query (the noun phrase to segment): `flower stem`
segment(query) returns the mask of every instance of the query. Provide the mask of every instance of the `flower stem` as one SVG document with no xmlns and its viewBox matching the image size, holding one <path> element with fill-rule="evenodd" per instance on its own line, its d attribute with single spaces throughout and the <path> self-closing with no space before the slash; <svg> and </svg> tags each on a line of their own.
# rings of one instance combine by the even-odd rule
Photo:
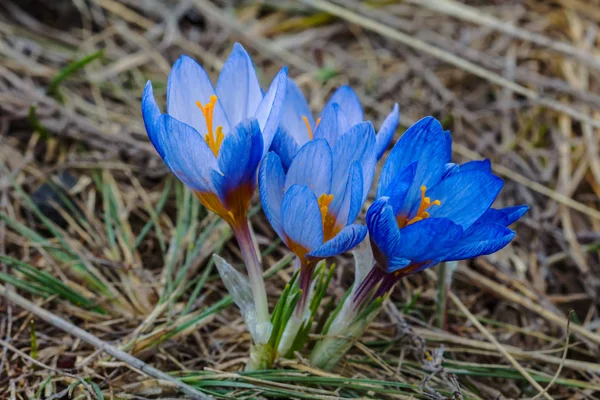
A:
<svg viewBox="0 0 600 400">
<path fill-rule="evenodd" d="M 242 257 L 246 265 L 256 310 L 257 320 L 258 326 L 262 326 L 267 327 L 270 322 L 266 292 L 262 275 L 263 271 L 262 265 L 259 259 L 256 248 L 253 241 L 250 229 L 249 221 L 246 219 L 232 229 L 241 251 Z M 265 342 L 268 340 L 268 331 L 266 337 L 264 338 Z"/>
</svg>

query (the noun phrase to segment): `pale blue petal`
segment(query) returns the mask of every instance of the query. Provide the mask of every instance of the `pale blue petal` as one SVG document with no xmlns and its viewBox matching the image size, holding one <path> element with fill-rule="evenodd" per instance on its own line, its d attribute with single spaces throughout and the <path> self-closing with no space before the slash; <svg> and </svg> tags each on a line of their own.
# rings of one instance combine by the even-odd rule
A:
<svg viewBox="0 0 600 400">
<path fill-rule="evenodd" d="M 218 170 L 217 160 L 212 152 L 200 134 L 190 126 L 175 119 L 169 115 L 163 114 L 159 119 L 158 126 L 160 127 L 159 144 L 164 151 L 164 160 L 174 174 L 187 186 L 194 190 L 205 192 L 211 192 L 216 193 L 216 189 L 211 174 L 212 171 Z"/>
<path fill-rule="evenodd" d="M 164 158 L 164 151 L 159 143 L 159 138 L 161 127 L 157 125 L 161 112 L 154 98 L 152 85 L 150 81 L 148 81 L 144 89 L 141 103 L 142 115 L 147 133 L 151 142 L 161 157 Z"/>
<path fill-rule="evenodd" d="M 308 187 L 297 185 L 293 185 L 286 192 L 283 199 L 281 210 L 283 230 L 288 239 L 304 248 L 309 252 L 318 247 L 323 243 L 324 236 L 322 226 L 322 220 L 320 210 L 317 199 L 312 191 Z M 289 247 L 290 243 L 286 241 Z"/>
<path fill-rule="evenodd" d="M 175 63 L 169 76 L 167 88 L 167 113 L 176 119 L 191 126 L 197 131 L 203 135 L 209 131 L 203 113 L 196 104 L 197 100 L 204 105 L 209 103 L 211 96 L 215 95 L 215 91 L 209 78 L 205 71 L 198 63 L 188 56 L 182 55 Z M 224 133 L 230 132 L 230 126 L 219 99 L 214 106 L 213 119 L 213 130 L 221 126 Z"/>
<path fill-rule="evenodd" d="M 347 126 L 347 120 L 337 103 L 331 103 L 324 109 L 321 115 L 319 123 L 314 132 L 314 138 L 326 139 L 330 146 L 333 148 L 339 137 L 344 131 L 344 126 Z"/>
<path fill-rule="evenodd" d="M 265 154 L 269 148 L 280 122 L 281 112 L 285 98 L 287 82 L 287 67 L 283 67 L 273 80 L 269 88 L 258 106 L 255 116 L 259 123 L 263 135 L 264 149 L 263 154 Z"/>
<path fill-rule="evenodd" d="M 427 191 L 427 195 L 433 200 L 439 200 L 442 205 L 431 207 L 428 211 L 432 217 L 450 219 L 461 226 L 466 229 L 482 216 L 485 211 L 491 206 L 497 196 L 503 185 L 502 179 L 488 173 L 477 171 L 469 171 L 456 174 L 442 181 L 431 189 Z"/>
<path fill-rule="evenodd" d="M 246 118 L 254 115 L 262 98 L 262 93 L 253 63 L 250 57 L 241 44 L 235 43 L 232 51 L 225 63 L 219 76 L 216 87 L 216 93 L 227 116 L 231 126 L 235 126 Z"/>
<path fill-rule="evenodd" d="M 262 162 L 260 167 L 259 178 L 259 188 L 262 205 L 263 210 L 272 227 L 284 242 L 286 240 L 283 228 L 281 214 L 281 209 L 284 193 L 285 174 L 279 158 L 274 152 L 269 152 Z"/>
<path fill-rule="evenodd" d="M 371 186 L 374 174 L 376 160 L 375 147 L 376 140 L 373 125 L 369 122 L 362 122 L 355 125 L 340 137 L 332 150 L 334 163 L 333 169 L 332 186 L 331 192 L 334 196 L 343 195 L 348 172 L 353 161 L 359 161 L 363 174 L 363 196 L 362 201 L 364 202 Z"/>
<path fill-rule="evenodd" d="M 309 137 L 306 125 L 302 117 L 306 117 L 312 130 L 315 130 L 315 122 L 310 110 L 307 102 L 304 96 L 294 81 L 290 77 L 287 80 L 287 89 L 280 121 L 280 125 L 295 141 L 300 146 L 304 145 L 309 139 Z"/>
<path fill-rule="evenodd" d="M 400 113 L 398 104 L 396 103 L 393 108 L 392 112 L 386 117 L 379 130 L 376 137 L 376 153 L 377 159 L 380 159 L 383 155 L 394 135 L 398 126 Z"/>
<path fill-rule="evenodd" d="M 352 88 L 348 85 L 344 85 L 337 89 L 330 98 L 325 108 L 332 103 L 338 103 L 341 109 L 347 118 L 349 126 L 352 126 L 364 120 L 363 110 L 358 97 Z"/>
<path fill-rule="evenodd" d="M 362 198 L 363 183 L 362 182 L 362 170 L 358 161 L 354 161 L 351 166 L 346 184 L 345 192 L 343 196 L 334 197 L 334 198 L 329 207 L 329 213 L 335 216 L 336 220 L 342 227 L 353 223 L 359 213 L 363 203 Z"/>
<path fill-rule="evenodd" d="M 314 250 L 307 254 L 308 257 L 315 258 L 326 258 L 345 253 L 353 248 L 363 241 L 367 233 L 367 227 L 360 225 L 354 224 L 346 227 L 333 238 Z"/>
<path fill-rule="evenodd" d="M 289 169 L 290 166 L 294 158 L 300 147 L 294 138 L 285 131 L 285 129 L 280 126 L 277 131 L 272 142 L 271 147 L 271 151 L 277 153 L 285 170 Z"/>
<path fill-rule="evenodd" d="M 286 175 L 285 188 L 286 190 L 295 184 L 306 186 L 318 197 L 322 194 L 326 194 L 331 193 L 332 171 L 332 153 L 326 141 L 322 139 L 315 139 L 304 145 L 297 153 Z"/>
</svg>

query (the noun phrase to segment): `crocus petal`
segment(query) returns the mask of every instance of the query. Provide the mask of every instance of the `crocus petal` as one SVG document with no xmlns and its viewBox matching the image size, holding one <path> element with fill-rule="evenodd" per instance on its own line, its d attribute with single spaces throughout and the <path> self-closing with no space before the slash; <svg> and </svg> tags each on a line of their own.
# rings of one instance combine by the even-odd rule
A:
<svg viewBox="0 0 600 400">
<path fill-rule="evenodd" d="M 143 91 L 141 106 L 143 119 L 147 133 L 151 142 L 161 157 L 164 158 L 164 151 L 159 143 L 159 136 L 161 128 L 156 124 L 159 122 L 159 118 L 161 114 L 160 110 L 154 98 L 152 85 L 150 81 L 148 81 Z"/>
<path fill-rule="evenodd" d="M 367 212 L 366 219 L 368 229 L 371 241 L 375 243 L 380 251 L 386 256 L 391 255 L 400 244 L 400 233 L 396 219 L 392 208 L 388 203 L 388 197 L 381 197 L 374 202 L 369 208 Z M 382 263 L 379 259 L 378 262 Z"/>
<path fill-rule="evenodd" d="M 420 262 L 436 260 L 440 258 L 440 254 L 444 254 L 443 250 L 449 248 L 460 239 L 463 233 L 463 229 L 448 218 L 429 218 L 424 220 L 419 221 L 400 229 L 400 245 L 394 249 L 394 253 L 411 260 L 413 262 Z"/>
<path fill-rule="evenodd" d="M 450 252 L 445 256 L 444 260 L 449 261 L 466 259 L 493 253 L 505 247 L 515 236 L 515 232 L 499 224 L 477 224 L 465 232 L 462 238 L 455 244 Z"/>
<path fill-rule="evenodd" d="M 383 155 L 389 144 L 398 126 L 400 113 L 398 104 L 396 103 L 393 108 L 392 112 L 386 117 L 379 130 L 376 137 L 376 153 L 377 159 L 380 159 Z"/>
<path fill-rule="evenodd" d="M 219 76 L 216 87 L 216 93 L 227 116 L 231 126 L 235 126 L 244 119 L 254 115 L 258 106 L 262 99 L 262 93 L 253 63 L 250 57 L 241 44 L 235 43 L 232 51 L 225 63 Z"/>
<path fill-rule="evenodd" d="M 367 227 L 357 224 L 353 224 L 346 227 L 333 238 L 307 254 L 308 257 L 317 258 L 325 258 L 344 253 L 353 248 L 363 241 L 367 233 Z"/>
<path fill-rule="evenodd" d="M 314 138 L 326 139 L 330 146 L 333 147 L 336 143 L 339 137 L 348 127 L 347 119 L 340 107 L 338 103 L 331 103 L 326 106 L 321 115 L 319 123 L 314 132 Z"/>
<path fill-rule="evenodd" d="M 348 172 L 353 161 L 359 161 L 363 174 L 363 194 L 362 203 L 365 200 L 371 186 L 374 174 L 376 160 L 375 153 L 375 145 L 376 141 L 373 127 L 370 122 L 362 122 L 353 126 L 339 138 L 332 150 L 334 163 L 331 192 L 334 196 L 343 195 L 347 178 Z"/>
<path fill-rule="evenodd" d="M 294 158 L 286 176 L 285 188 L 286 190 L 295 184 L 302 185 L 310 188 L 317 197 L 325 193 L 330 193 L 332 174 L 332 153 L 326 141 L 322 139 L 316 139 L 307 143 L 299 150 Z"/>
<path fill-rule="evenodd" d="M 295 139 L 289 134 L 287 132 L 284 128 L 280 126 L 277 131 L 272 142 L 271 146 L 271 150 L 277 153 L 285 170 L 289 169 L 294 157 L 299 150 L 299 146 Z"/>
<path fill-rule="evenodd" d="M 204 115 L 195 103 L 198 101 L 204 105 L 210 103 L 210 97 L 216 94 L 209 78 L 205 71 L 198 63 L 188 56 L 182 55 L 175 63 L 169 76 L 167 88 L 167 113 L 176 119 L 191 126 L 197 131 L 203 134 L 208 133 L 208 129 Z M 213 130 L 220 126 L 225 134 L 231 129 L 229 123 L 219 100 L 216 101 L 213 113 Z"/>
<path fill-rule="evenodd" d="M 410 189 L 405 202 L 407 209 L 403 211 L 410 215 L 411 208 L 419 203 L 420 191 L 420 186 L 424 185 L 429 188 L 439 182 L 444 172 L 445 165 L 450 159 L 451 155 L 448 143 L 449 137 L 447 133 L 443 131 L 441 124 L 434 117 L 426 117 L 413 124 L 402 136 L 397 142 L 391 151 L 382 170 L 379 183 L 381 193 L 387 193 L 387 186 L 397 179 L 397 173 L 401 172 L 410 164 L 417 162 L 417 169 L 415 174 L 414 183 Z"/>
<path fill-rule="evenodd" d="M 306 118 L 311 129 L 315 129 L 315 122 L 310 110 L 309 106 L 304 96 L 294 81 L 290 78 L 287 78 L 286 94 L 280 120 L 280 125 L 296 142 L 300 146 L 304 145 L 309 139 L 308 131 L 305 123 L 302 117 Z"/>
<path fill-rule="evenodd" d="M 258 123 L 255 119 L 246 119 L 234 127 L 229 135 L 225 137 L 220 149 L 218 159 L 218 164 L 220 172 L 214 171 L 213 176 L 215 181 L 220 183 L 221 191 L 223 195 L 227 195 L 235 188 L 245 184 L 254 185 L 256 169 L 262 156 L 263 145 L 261 132 Z M 226 199 L 221 199 L 224 204 Z"/>
<path fill-rule="evenodd" d="M 272 226 L 281 239 L 285 241 L 285 236 L 282 223 L 281 212 L 281 206 L 283 199 L 284 192 L 285 174 L 280 159 L 277 154 L 273 152 L 269 152 L 262 162 L 260 167 L 259 176 L 259 188 L 263 211 Z"/>
<path fill-rule="evenodd" d="M 164 160 L 174 174 L 187 186 L 195 190 L 203 192 L 216 192 L 215 186 L 211 175 L 211 171 L 218 170 L 217 160 L 212 152 L 200 134 L 190 126 L 168 115 L 164 114 L 159 117 L 157 125 L 160 129 L 159 139 L 158 141 L 159 145 L 164 151 Z"/>
<path fill-rule="evenodd" d="M 378 188 L 377 198 L 384 196 L 389 197 L 389 203 L 392 207 L 395 215 L 397 215 L 402 208 L 409 190 L 413 183 L 417 167 L 417 162 L 414 162 L 404 169 L 404 170 L 397 174 L 397 178 L 386 187 L 384 193 L 380 185 Z"/>
<path fill-rule="evenodd" d="M 433 200 L 439 200 L 442 205 L 431 207 L 428 211 L 432 217 L 441 218 L 447 218 L 462 226 L 465 230 L 478 219 L 482 216 L 485 211 L 491 206 L 497 196 L 503 185 L 502 179 L 490 174 L 479 171 L 469 171 L 456 174 L 442 181 L 431 189 L 427 191 L 427 195 Z"/>
<path fill-rule="evenodd" d="M 273 80 L 269 88 L 265 94 L 256 111 L 255 117 L 258 121 L 263 135 L 264 149 L 263 154 L 266 153 L 270 146 L 279 124 L 286 92 L 287 80 L 287 67 L 283 67 Z"/>
<path fill-rule="evenodd" d="M 334 197 L 333 201 L 329 207 L 329 213 L 335 216 L 336 220 L 342 227 L 353 223 L 359 213 L 363 203 L 362 198 L 363 183 L 362 182 L 362 170 L 358 161 L 354 161 L 350 168 L 346 185 L 345 191 L 343 196 Z"/>
<path fill-rule="evenodd" d="M 507 217 L 508 221 L 507 226 L 513 223 L 519 219 L 528 211 L 530 207 L 526 205 L 519 205 L 517 206 L 513 206 L 504 208 L 497 210 L 501 212 Z"/>
<path fill-rule="evenodd" d="M 347 85 L 345 85 L 338 88 L 329 99 L 325 109 L 330 103 L 335 103 L 339 104 L 341 109 L 346 117 L 350 126 L 354 125 L 364 120 L 363 110 L 358 97 L 352 88 Z"/>
<path fill-rule="evenodd" d="M 529 206 L 524 205 L 520 205 L 499 209 L 489 208 L 476 222 L 476 224 L 487 224 L 491 223 L 500 224 L 504 226 L 508 226 L 517 220 L 522 216 L 529 210 Z"/>
<path fill-rule="evenodd" d="M 293 243 L 301 246 L 309 252 L 318 247 L 323 243 L 323 232 L 321 215 L 317 199 L 312 191 L 307 186 L 293 185 L 285 193 L 281 207 L 282 223 L 285 234 Z M 287 243 L 290 248 L 291 243 Z"/>
</svg>

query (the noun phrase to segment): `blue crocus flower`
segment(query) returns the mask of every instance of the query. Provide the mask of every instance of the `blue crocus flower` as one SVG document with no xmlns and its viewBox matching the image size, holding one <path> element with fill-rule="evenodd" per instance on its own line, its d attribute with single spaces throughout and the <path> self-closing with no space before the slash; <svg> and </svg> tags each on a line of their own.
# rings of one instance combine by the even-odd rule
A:
<svg viewBox="0 0 600 400">
<path fill-rule="evenodd" d="M 297 255 L 301 269 L 300 276 L 300 284 L 306 296 L 316 261 L 342 253 L 354 247 L 363 240 L 367 232 L 366 227 L 353 223 L 360 211 L 372 182 L 376 160 L 376 137 L 371 122 L 361 122 L 351 127 L 339 137 L 333 146 L 325 138 L 314 138 L 302 146 L 294 156 L 286 173 L 279 155 L 271 151 L 262 162 L 259 173 L 259 187 L 264 211 L 274 229 L 289 249 Z M 333 117 L 324 115 L 321 124 L 329 124 L 328 118 Z"/>
<path fill-rule="evenodd" d="M 152 144 L 171 170 L 183 183 L 194 191 L 204 206 L 234 225 L 245 221 L 250 200 L 256 185 L 256 171 L 259 163 L 271 143 L 278 126 L 286 89 L 287 69 L 282 69 L 264 94 L 259 84 L 253 64 L 248 54 L 240 44 L 235 44 L 231 54 L 224 65 L 214 88 L 204 69 L 192 59 L 182 55 L 174 65 L 168 80 L 167 95 L 167 113 L 163 114 L 157 105 L 153 93 L 151 82 L 147 82 L 142 99 L 142 110 L 145 126 Z"/>
<path fill-rule="evenodd" d="M 364 114 L 358 96 L 350 86 L 342 86 L 335 91 L 328 101 L 321 114 L 316 120 L 312 116 L 306 99 L 298 87 L 292 79 L 288 79 L 286 97 L 283 107 L 279 130 L 275 136 L 271 149 L 279 155 L 285 169 L 289 168 L 293 158 L 300 148 L 310 140 L 321 138 L 326 140 L 333 149 L 337 141 L 348 129 L 364 120 Z M 377 160 L 383 155 L 397 128 L 399 120 L 399 106 L 395 104 L 391 113 L 386 117 L 377 134 L 375 147 Z"/>
<path fill-rule="evenodd" d="M 461 165 L 451 163 L 451 140 L 449 132 L 443 130 L 440 123 L 431 116 L 419 121 L 409 128 L 392 149 L 381 173 L 376 200 L 367 211 L 367 223 L 374 257 L 377 265 L 365 279 L 356 295 L 357 300 L 363 298 L 375 285 L 379 284 L 375 296 L 386 294 L 399 278 L 422 270 L 444 261 L 461 260 L 495 252 L 506 246 L 515 237 L 515 232 L 506 227 L 518 219 L 528 210 L 528 206 L 518 206 L 499 209 L 490 208 L 503 186 L 503 181 L 492 174 L 489 160 L 468 162 Z"/>
</svg>

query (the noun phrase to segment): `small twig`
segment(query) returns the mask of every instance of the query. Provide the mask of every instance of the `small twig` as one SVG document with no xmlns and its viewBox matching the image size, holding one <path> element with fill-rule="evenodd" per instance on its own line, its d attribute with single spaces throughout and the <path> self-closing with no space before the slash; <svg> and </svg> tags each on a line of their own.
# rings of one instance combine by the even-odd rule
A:
<svg viewBox="0 0 600 400">
<path fill-rule="evenodd" d="M 11 290 L 7 290 L 4 286 L 0 285 L 0 294 L 10 301 L 41 319 L 95 347 L 104 351 L 113 357 L 125 363 L 134 369 L 150 377 L 167 382 L 191 398 L 203 400 L 212 400 L 212 397 L 202 393 L 190 386 L 149 365 L 127 353 L 122 351 L 84 330 L 42 308 L 27 300 Z"/>
<path fill-rule="evenodd" d="M 462 302 L 454 293 L 450 292 L 449 296 L 454 303 L 469 320 L 487 339 L 495 345 L 500 352 L 513 366 L 528 382 L 540 392 L 544 394 L 542 395 L 548 400 L 552 400 L 552 397 L 546 393 L 539 383 L 534 380 L 531 376 L 516 360 L 479 321 L 467 308 Z"/>
</svg>

